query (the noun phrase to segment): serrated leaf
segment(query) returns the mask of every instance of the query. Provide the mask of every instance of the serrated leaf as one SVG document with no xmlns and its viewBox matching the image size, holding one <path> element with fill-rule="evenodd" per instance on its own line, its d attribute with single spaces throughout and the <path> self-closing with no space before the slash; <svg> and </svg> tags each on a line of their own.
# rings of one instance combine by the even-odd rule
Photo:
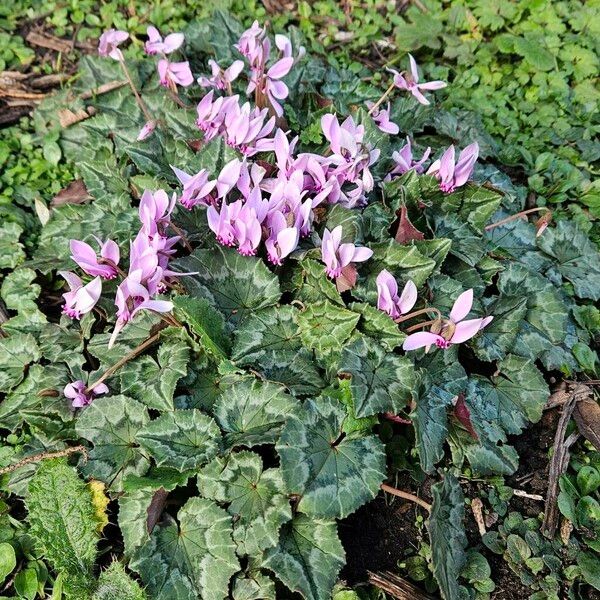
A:
<svg viewBox="0 0 600 600">
<path fill-rule="evenodd" d="M 222 600 L 227 597 L 230 577 L 240 568 L 235 553 L 235 546 L 231 537 L 232 531 L 231 518 L 224 509 L 220 508 L 212 501 L 200 498 L 192 498 L 179 510 L 178 517 L 179 525 L 169 516 L 155 528 L 148 542 L 136 552 L 130 563 L 130 568 L 140 574 L 150 596 L 156 600 L 196 600 L 199 596 L 205 600 Z"/>
<path fill-rule="evenodd" d="M 345 411 L 338 401 L 330 397 L 322 397 L 317 400 L 307 399 L 302 406 L 289 416 L 276 447 L 281 461 L 281 469 L 288 493 L 300 495 L 298 510 L 315 517 L 342 518 L 353 512 L 376 495 L 385 476 L 385 454 L 382 443 L 376 436 L 345 435 L 342 430 L 346 415 Z"/>
<path fill-rule="evenodd" d="M 189 256 L 173 262 L 173 267 L 184 272 L 197 272 L 199 274 L 182 278 L 182 282 L 191 297 L 206 298 L 216 308 L 222 312 L 226 319 L 237 323 L 245 316 L 256 310 L 274 305 L 279 299 L 281 294 L 277 277 L 270 272 L 262 260 L 254 257 L 243 257 L 234 250 L 219 246 L 210 250 L 199 249 Z"/>
<path fill-rule="evenodd" d="M 388 352 L 373 340 L 363 337 L 359 337 L 344 348 L 339 363 L 338 372 L 351 375 L 351 386 L 354 399 L 356 416 L 363 417 L 389 411 L 397 413 L 410 402 L 412 393 L 417 381 L 414 366 L 409 359 Z"/>
<path fill-rule="evenodd" d="M 350 305 L 351 310 L 359 314 L 360 318 L 358 325 L 358 329 L 368 337 L 377 341 L 387 350 L 391 352 L 397 347 L 401 345 L 406 338 L 406 334 L 401 331 L 396 323 L 387 314 L 368 304 L 355 302 Z"/>
<path fill-rule="evenodd" d="M 552 54 L 538 42 L 533 39 L 522 37 L 514 36 L 512 40 L 514 51 L 525 59 L 535 70 L 548 71 L 555 67 L 555 60 Z"/>
<path fill-rule="evenodd" d="M 185 341 L 171 340 L 162 343 L 158 349 L 157 360 L 148 355 L 141 356 L 125 365 L 120 372 L 121 392 L 143 403 L 150 408 L 158 410 L 170 410 L 174 409 L 173 400 L 174 392 L 178 381 L 187 374 L 187 365 L 190 355 L 189 349 Z"/>
<path fill-rule="evenodd" d="M 39 311 L 36 301 L 42 288 L 37 284 L 33 283 L 36 277 L 35 271 L 29 268 L 21 267 L 7 274 L 2 283 L 0 294 L 7 308 L 30 316 L 27 318 L 41 322 L 46 322 L 46 317 Z"/>
<path fill-rule="evenodd" d="M 472 183 L 469 183 L 458 190 L 450 194 L 444 195 L 440 207 L 445 213 L 456 214 L 463 221 L 469 224 L 476 231 L 481 232 L 489 220 L 501 203 L 502 196 L 498 193 L 485 187 L 476 185 Z"/>
<path fill-rule="evenodd" d="M 23 249 L 23 245 L 18 241 L 23 231 L 22 227 L 16 223 L 12 222 L 4 222 L 0 228 L 0 269 L 13 269 L 25 259 L 25 253 Z"/>
<path fill-rule="evenodd" d="M 345 562 L 345 553 L 337 534 L 336 522 L 316 520 L 306 515 L 297 515 L 291 523 L 283 526 L 278 546 L 267 550 L 264 556 L 263 565 L 274 573 L 290 590 L 300 593 L 305 600 L 325 600 L 330 597 L 331 591 L 337 579 L 338 574 Z"/>
<path fill-rule="evenodd" d="M 35 541 L 36 547 L 57 572 L 66 572 L 65 585 L 75 596 L 90 583 L 97 551 L 98 533 L 90 489 L 78 476 L 76 470 L 61 460 L 50 460 L 42 462 L 29 484 L 29 492 L 26 501 L 28 511 L 29 533 Z"/>
<path fill-rule="evenodd" d="M 185 323 L 189 325 L 192 331 L 198 338 L 202 347 L 210 354 L 219 360 L 228 357 L 231 343 L 225 331 L 225 324 L 223 315 L 214 309 L 205 298 L 193 298 L 185 296 L 175 296 L 173 300 L 177 316 Z"/>
<path fill-rule="evenodd" d="M 555 267 L 563 277 L 571 282 L 578 297 L 595 300 L 600 300 L 600 254 L 584 233 L 573 223 L 566 221 L 559 221 L 555 229 L 549 228 L 537 240 L 538 247 L 545 253 L 559 262 Z"/>
<path fill-rule="evenodd" d="M 275 585 L 273 581 L 270 577 L 259 571 L 253 571 L 243 576 L 238 574 L 234 579 L 233 591 L 232 592 L 233 600 L 276 600 L 276 594 Z"/>
<path fill-rule="evenodd" d="M 299 328 L 301 341 L 307 348 L 315 351 L 318 357 L 326 358 L 339 349 L 352 334 L 355 329 L 359 319 L 358 315 L 348 310 L 325 301 L 311 304 L 303 311 L 297 314 L 296 318 Z"/>
<path fill-rule="evenodd" d="M 225 382 L 222 387 L 220 396 L 215 403 L 214 414 L 216 420 L 226 435 L 226 444 L 233 446 L 245 445 L 249 447 L 260 444 L 274 443 L 278 436 L 282 426 L 290 411 L 295 410 L 299 402 L 287 394 L 281 386 L 268 382 L 261 382 L 252 377 L 234 378 L 231 383 Z"/>
<path fill-rule="evenodd" d="M 434 576 L 439 585 L 443 600 L 454 600 L 460 597 L 459 586 L 459 578 L 466 561 L 465 549 L 467 545 L 467 540 L 463 525 L 464 513 L 464 496 L 457 480 L 451 473 L 446 473 L 442 482 L 438 482 L 432 486 L 431 491 L 433 498 L 432 508 L 428 523 L 428 527 L 431 549 Z"/>
<path fill-rule="evenodd" d="M 443 458 L 443 446 L 448 434 L 448 425 L 447 410 L 452 404 L 457 395 L 465 389 L 467 384 L 467 376 L 458 359 L 457 348 L 451 348 L 444 352 L 425 355 L 418 364 L 424 374 L 423 387 L 410 416 L 415 429 L 415 435 L 421 466 L 425 472 L 431 473 L 436 463 Z"/>
<path fill-rule="evenodd" d="M 296 299 L 306 304 L 326 300 L 338 305 L 343 306 L 343 301 L 332 280 L 324 275 L 325 272 L 323 264 L 310 258 L 306 258 L 299 263 L 292 275 L 290 284 L 294 291 Z"/>
<path fill-rule="evenodd" d="M 220 431 L 213 419 L 195 409 L 189 410 L 175 410 L 162 415 L 146 424 L 136 433 L 136 440 L 156 462 L 159 467 L 171 467 L 181 471 L 194 470 L 211 460 L 219 452 L 221 439 Z"/>
<path fill-rule="evenodd" d="M 41 358 L 41 353 L 38 345 L 34 337 L 28 334 L 20 334 L 4 338 L 0 338 L 0 391 L 7 392 L 23 381 L 27 366 Z"/>
<path fill-rule="evenodd" d="M 499 456 L 497 447 L 504 446 L 508 435 L 519 434 L 528 423 L 539 421 L 543 408 L 549 395 L 548 387 L 541 374 L 532 361 L 509 354 L 498 366 L 499 375 L 490 378 L 476 377 L 471 378 L 465 394 L 465 403 L 470 413 L 471 422 L 480 439 L 478 444 L 486 448 L 486 452 Z M 510 474 L 514 466 L 512 460 L 497 471 L 502 462 L 495 459 L 488 467 L 483 461 L 479 460 L 476 468 L 472 463 L 473 468 L 482 473 L 497 472 Z"/>
<path fill-rule="evenodd" d="M 127 574 L 122 564 L 115 559 L 109 566 L 101 572 L 98 581 L 98 585 L 91 600 L 94 600 L 132 600 L 146 600 L 147 596 L 138 583 Z"/>
<path fill-rule="evenodd" d="M 147 471 L 150 464 L 149 459 L 136 442 L 136 434 L 149 420 L 147 408 L 137 401 L 122 395 L 98 398 L 82 412 L 76 423 L 77 435 L 92 442 L 93 447 L 89 452 L 89 459 L 83 467 L 84 472 L 108 484 L 112 491 L 121 491 L 124 477 L 130 474 L 142 475 Z"/>
<path fill-rule="evenodd" d="M 218 458 L 203 468 L 198 475 L 198 486 L 202 496 L 221 502 L 229 502 L 228 511 L 234 520 L 233 538 L 237 545 L 239 555 L 255 556 L 264 550 L 278 544 L 280 526 L 293 518 L 288 498 L 284 493 L 283 481 L 278 469 L 264 469 L 261 457 L 253 452 L 243 451 L 223 459 Z"/>
<path fill-rule="evenodd" d="M 299 328 L 295 316 L 299 311 L 290 305 L 266 308 L 249 315 L 236 329 L 232 355 L 232 359 L 241 366 L 251 366 L 270 380 L 282 383 L 294 393 L 304 395 L 317 392 L 322 387 L 323 382 L 311 352 L 302 347 Z"/>
</svg>

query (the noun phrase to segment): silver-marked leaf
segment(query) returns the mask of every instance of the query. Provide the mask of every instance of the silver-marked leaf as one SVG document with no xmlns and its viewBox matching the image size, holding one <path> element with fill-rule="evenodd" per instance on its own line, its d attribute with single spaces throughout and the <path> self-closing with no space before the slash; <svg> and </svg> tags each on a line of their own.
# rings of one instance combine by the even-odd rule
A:
<svg viewBox="0 0 600 600">
<path fill-rule="evenodd" d="M 247 314 L 259 309 L 276 304 L 281 294 L 277 277 L 271 273 L 262 260 L 255 257 L 243 257 L 233 249 L 218 247 L 209 250 L 200 249 L 188 256 L 172 262 L 174 269 L 184 272 L 197 272 L 199 274 L 182 278 L 182 282 L 191 297 L 206 298 L 213 306 L 222 312 L 226 319 L 236 323 Z"/>
<path fill-rule="evenodd" d="M 360 318 L 358 325 L 358 329 L 367 336 L 380 342 L 383 347 L 390 352 L 403 343 L 407 336 L 401 331 L 396 323 L 385 313 L 369 304 L 355 302 L 350 305 L 351 310 L 359 314 Z"/>
<path fill-rule="evenodd" d="M 261 457 L 253 452 L 243 451 L 230 454 L 228 458 L 218 458 L 203 468 L 198 475 L 198 486 L 202 496 L 221 502 L 229 502 L 228 511 L 234 519 L 233 538 L 237 545 L 239 555 L 257 556 L 261 551 L 278 544 L 280 526 L 293 518 L 288 498 L 284 493 L 283 481 L 279 469 L 264 469 Z"/>
<path fill-rule="evenodd" d="M 178 380 L 187 374 L 187 365 L 190 355 L 189 348 L 183 340 L 170 340 L 162 343 L 158 349 L 157 360 L 146 354 L 128 363 L 122 369 L 120 373 L 121 392 L 140 401 L 149 407 L 158 410 L 170 410 L 174 409 L 173 396 Z"/>
<path fill-rule="evenodd" d="M 335 521 L 321 521 L 302 514 L 296 516 L 292 522 L 283 526 L 278 546 L 267 550 L 264 555 L 263 566 L 271 570 L 290 590 L 300 593 L 305 600 L 328 600 L 331 596 L 331 592 L 340 571 L 345 562 L 345 553 L 337 534 L 337 529 Z"/>
<path fill-rule="evenodd" d="M 6 338 L 0 338 L 0 391 L 7 392 L 21 382 L 24 378 L 27 366 L 41 358 L 41 354 L 40 349 L 34 337 L 29 334 L 22 334 L 18 335 L 12 335 Z"/>
<path fill-rule="evenodd" d="M 533 361 L 512 355 L 508 356 L 498 364 L 499 374 L 489 379 L 479 376 L 470 378 L 465 395 L 465 404 L 469 411 L 472 425 L 479 438 L 475 445 L 487 448 L 487 452 L 498 456 L 497 447 L 505 444 L 508 435 L 518 435 L 529 422 L 537 422 L 541 417 L 543 408 L 549 396 L 548 386 Z M 482 473 L 497 472 L 498 459 L 494 459 L 494 470 L 479 459 L 477 471 Z M 510 474 L 514 465 L 512 460 L 498 472 Z"/>
<path fill-rule="evenodd" d="M 311 304 L 303 311 L 297 314 L 296 318 L 300 331 L 300 335 L 302 342 L 307 348 L 315 351 L 318 357 L 325 358 L 340 350 L 345 341 L 350 337 L 355 329 L 360 316 L 348 310 L 325 301 Z"/>
<path fill-rule="evenodd" d="M 298 510 L 315 517 L 342 518 L 353 512 L 365 503 L 375 497 L 385 476 L 385 454 L 382 442 L 375 435 L 363 436 L 359 433 L 347 436 L 343 431 L 343 425 L 346 418 L 344 407 L 335 398 L 322 397 L 317 400 L 308 399 L 289 416 L 276 447 L 281 460 L 281 469 L 288 493 L 300 495 Z"/>
<path fill-rule="evenodd" d="M 324 384 L 311 352 L 301 346 L 300 331 L 295 319 L 298 309 L 288 305 L 277 307 L 270 307 L 251 314 L 236 328 L 232 355 L 232 359 L 241 366 L 251 366 L 269 380 L 282 383 L 293 393 L 301 395 L 316 393 Z"/>
<path fill-rule="evenodd" d="M 208 462 L 216 455 L 220 448 L 221 442 L 220 430 L 212 418 L 195 409 L 189 410 L 177 410 L 166 413 L 151 421 L 136 433 L 136 440 L 156 462 L 159 467 L 170 467 L 182 471 L 193 470 Z"/>
<path fill-rule="evenodd" d="M 463 523 L 464 515 L 464 496 L 458 481 L 451 473 L 445 473 L 443 481 L 432 486 L 433 503 L 428 525 L 432 553 L 433 573 L 438 583 L 444 600 L 454 600 L 461 597 L 459 582 L 461 571 L 466 561 L 465 547 L 468 545 Z"/>
<path fill-rule="evenodd" d="M 402 245 L 394 240 L 387 241 L 368 245 L 374 253 L 371 259 L 361 267 L 361 274 L 365 275 L 366 281 L 361 281 L 354 291 L 356 296 L 362 300 L 375 304 L 377 297 L 377 291 L 375 281 L 381 270 L 386 269 L 393 274 L 402 286 L 410 279 L 420 288 L 436 268 L 436 261 L 422 254 L 415 245 Z"/>
<path fill-rule="evenodd" d="M 221 428 L 226 434 L 226 444 L 233 446 L 245 445 L 249 447 L 260 444 L 275 443 L 282 426 L 290 411 L 295 410 L 299 403 L 280 386 L 269 382 L 261 382 L 252 377 L 241 377 L 235 379 L 232 383 L 223 385 L 220 396 L 217 400 L 214 407 L 214 416 Z"/>
<path fill-rule="evenodd" d="M 467 376 L 458 359 L 457 346 L 442 352 L 431 353 L 425 355 L 419 360 L 418 365 L 424 374 L 424 381 L 414 409 L 410 416 L 415 429 L 415 435 L 421 466 L 425 472 L 431 473 L 436 463 L 443 458 L 443 446 L 448 434 L 448 423 L 447 410 L 452 404 L 457 395 L 466 389 L 467 382 Z"/>
<path fill-rule="evenodd" d="M 343 301 L 332 280 L 325 275 L 325 269 L 322 263 L 310 258 L 304 258 L 298 265 L 293 272 L 290 284 L 295 294 L 296 299 L 306 304 L 326 300 L 338 305 L 343 306 Z"/>
<path fill-rule="evenodd" d="M 2 282 L 0 290 L 0 294 L 5 303 L 7 308 L 17 311 L 20 314 L 27 315 L 28 320 L 43 323 L 47 321 L 45 316 L 38 308 L 36 301 L 39 296 L 41 290 L 41 286 L 33 282 L 37 276 L 36 272 L 32 269 L 21 267 L 7 274 Z"/>
<path fill-rule="evenodd" d="M 192 298 L 188 296 L 175 296 L 173 300 L 176 310 L 176 315 L 191 328 L 192 333 L 196 336 L 201 346 L 211 355 L 220 360 L 225 358 L 229 355 L 230 341 L 225 331 L 225 324 L 223 315 L 210 305 L 205 298 Z"/>
<path fill-rule="evenodd" d="M 469 183 L 458 190 L 450 194 L 445 194 L 440 205 L 441 210 L 450 214 L 457 214 L 461 220 L 465 221 L 476 231 L 482 231 L 484 227 L 501 203 L 502 198 L 501 194 L 482 186 L 471 183 Z"/>
<path fill-rule="evenodd" d="M 4 400 L 0 404 L 0 426 L 7 429 L 14 430 L 25 421 L 33 425 L 48 427 L 46 432 L 49 436 L 57 423 L 50 428 L 50 421 L 69 422 L 73 416 L 73 410 L 70 402 L 63 394 L 64 387 L 72 380 L 65 364 L 58 363 L 44 366 L 35 363 L 29 367 L 27 377 L 20 384 L 7 394 Z M 14 339 L 14 335 L 6 340 Z"/>
<path fill-rule="evenodd" d="M 123 484 L 123 480 L 128 474 L 142 475 L 147 471 L 150 464 L 149 458 L 140 448 L 135 439 L 136 434 L 149 420 L 147 408 L 137 401 L 122 395 L 96 398 L 92 404 L 83 410 L 76 423 L 77 435 L 92 442 L 93 447 L 89 452 L 89 459 L 82 468 L 85 473 L 107 483 L 113 491 L 121 491 Z"/>
<path fill-rule="evenodd" d="M 595 246 L 581 230 L 573 223 L 566 220 L 560 220 L 555 228 L 549 228 L 537 240 L 538 247 L 545 253 L 558 261 L 558 265 L 553 264 L 563 277 L 571 282 L 578 297 L 595 300 L 600 300 L 600 254 Z"/>
<path fill-rule="evenodd" d="M 276 594 L 275 585 L 272 579 L 260 571 L 256 570 L 248 573 L 235 575 L 232 595 L 234 600 L 276 600 Z"/>
<path fill-rule="evenodd" d="M 155 600 L 222 600 L 228 596 L 229 580 L 239 567 L 232 538 L 231 518 L 224 509 L 220 508 L 211 500 L 196 497 L 190 499 L 178 512 L 179 525 L 169 516 L 155 528 L 147 543 L 135 552 L 129 566 L 140 575 L 150 596 Z"/>
<path fill-rule="evenodd" d="M 363 337 L 359 337 L 343 349 L 338 368 L 339 372 L 352 375 L 351 386 L 354 398 L 356 417 L 364 417 L 383 412 L 398 412 L 410 402 L 417 380 L 416 372 L 413 363 L 407 358 L 388 352 L 372 339 Z"/>
<path fill-rule="evenodd" d="M 22 245 L 19 241 L 20 236 L 23 232 L 22 226 L 14 222 L 3 222 L 0 228 L 0 269 L 13 269 L 25 259 L 25 253 Z"/>
<path fill-rule="evenodd" d="M 148 523 L 148 516 L 149 510 L 157 491 L 151 488 L 144 488 L 124 493 L 118 500 L 119 505 L 118 522 L 123 540 L 125 556 L 129 556 L 138 548 L 144 545 L 149 538 Z"/>
</svg>

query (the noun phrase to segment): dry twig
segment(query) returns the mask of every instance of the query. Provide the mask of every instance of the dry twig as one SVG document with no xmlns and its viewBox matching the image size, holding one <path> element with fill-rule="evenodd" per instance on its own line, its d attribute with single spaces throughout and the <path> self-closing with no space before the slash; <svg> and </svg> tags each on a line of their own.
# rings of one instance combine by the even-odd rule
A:
<svg viewBox="0 0 600 600">
<path fill-rule="evenodd" d="M 390 596 L 399 600 L 434 600 L 433 597 L 427 594 L 411 583 L 393 573 L 387 571 L 376 573 L 368 571 L 369 583 L 382 590 Z"/>
</svg>

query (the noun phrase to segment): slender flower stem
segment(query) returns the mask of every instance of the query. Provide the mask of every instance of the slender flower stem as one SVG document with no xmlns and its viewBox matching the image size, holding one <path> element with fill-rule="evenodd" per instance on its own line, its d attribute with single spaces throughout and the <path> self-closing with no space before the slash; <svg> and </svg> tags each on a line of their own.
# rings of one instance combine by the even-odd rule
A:
<svg viewBox="0 0 600 600">
<path fill-rule="evenodd" d="M 186 248 L 190 253 L 193 252 L 193 249 L 182 229 L 180 228 L 172 222 L 169 222 L 169 225 L 180 238 L 182 242 Z"/>
<path fill-rule="evenodd" d="M 125 63 L 125 61 L 122 57 L 119 61 L 121 66 L 128 83 L 134 94 L 137 103 L 145 117 L 147 122 L 154 121 L 146 106 L 138 92 L 132 80 L 129 72 Z"/>
<path fill-rule="evenodd" d="M 537 207 L 526 210 L 520 212 L 505 218 L 495 223 L 486 226 L 484 230 L 488 231 L 497 227 L 505 224 L 512 221 L 525 216 L 531 213 L 543 211 L 549 211 L 548 207 Z"/>
<path fill-rule="evenodd" d="M 84 393 L 88 394 L 97 386 L 105 381 L 109 377 L 130 360 L 134 358 L 158 340 L 160 336 L 160 332 L 158 332 L 140 344 L 129 353 L 123 357 L 112 366 L 107 369 L 101 377 L 91 384 L 89 384 Z"/>
<path fill-rule="evenodd" d="M 425 509 L 430 513 L 433 507 L 428 503 L 416 496 L 408 492 L 405 492 L 392 487 L 385 484 L 381 484 L 380 488 L 384 491 L 396 496 L 415 503 L 419 505 Z"/>
<path fill-rule="evenodd" d="M 412 326 L 406 329 L 406 333 L 410 333 L 417 330 L 429 325 L 433 325 L 434 323 L 438 322 L 438 319 L 434 319 L 436 320 L 431 320 L 420 323 Z"/>
<path fill-rule="evenodd" d="M 369 115 L 372 115 L 386 99 L 392 92 L 395 87 L 395 83 L 392 83 L 380 98 L 371 108 L 368 112 Z"/>
<path fill-rule="evenodd" d="M 52 452 L 44 452 L 26 457 L 14 464 L 0 469 L 0 475 L 3 475 L 7 473 L 12 472 L 26 465 L 40 460 L 67 456 L 73 453 L 79 452 L 83 454 L 85 460 L 87 461 L 88 455 L 87 449 L 81 445 L 70 447 L 63 450 Z"/>
<path fill-rule="evenodd" d="M 401 316 L 393 321 L 398 324 L 410 319 L 419 315 L 428 313 L 433 312 L 438 316 L 436 317 L 441 318 L 441 313 L 437 308 L 433 307 L 427 307 Z"/>
</svg>

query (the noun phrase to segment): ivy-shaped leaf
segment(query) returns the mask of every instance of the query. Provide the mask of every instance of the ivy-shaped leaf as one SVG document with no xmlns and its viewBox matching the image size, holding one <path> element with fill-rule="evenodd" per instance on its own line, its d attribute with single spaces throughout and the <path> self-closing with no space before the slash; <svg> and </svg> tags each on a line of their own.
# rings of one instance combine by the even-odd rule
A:
<svg viewBox="0 0 600 600">
<path fill-rule="evenodd" d="M 323 381 L 310 351 L 302 347 L 299 327 L 296 321 L 297 309 L 289 305 L 266 308 L 249 315 L 236 329 L 232 355 L 232 359 L 241 366 L 251 366 L 268 379 L 284 384 L 292 393 L 303 395 L 317 392 L 323 385 Z"/>
<path fill-rule="evenodd" d="M 300 495 L 298 510 L 315 517 L 342 518 L 353 512 L 376 495 L 385 476 L 385 453 L 381 442 L 375 435 L 363 436 L 359 433 L 347 435 L 342 431 L 346 413 L 338 401 L 330 397 L 323 397 L 316 400 L 309 399 L 289 416 L 276 447 L 281 460 L 281 469 L 288 493 Z"/>
<path fill-rule="evenodd" d="M 212 459 L 220 449 L 221 438 L 219 429 L 213 419 L 195 409 L 189 410 L 177 410 L 166 413 L 149 422 L 136 433 L 136 440 L 156 462 L 159 467 L 171 467 L 180 471 L 195 470 Z"/>
<path fill-rule="evenodd" d="M 368 337 L 378 341 L 387 350 L 391 352 L 397 347 L 401 345 L 406 338 L 406 334 L 401 331 L 396 323 L 385 313 L 369 304 L 355 302 L 350 305 L 351 310 L 359 314 L 360 318 L 357 328 Z"/>
<path fill-rule="evenodd" d="M 571 282 L 578 297 L 587 299 L 600 300 L 600 254 L 585 234 L 574 224 L 561 219 L 555 228 L 549 228 L 537 240 L 537 244 L 540 249 L 559 263 L 552 267 L 557 269 L 563 277 Z"/>
<path fill-rule="evenodd" d="M 173 410 L 173 396 L 178 380 L 187 374 L 187 365 L 190 355 L 189 349 L 185 341 L 171 340 L 161 343 L 156 360 L 150 356 L 144 355 L 125 365 L 120 372 L 121 392 L 145 404 L 150 408 L 158 410 Z"/>
<path fill-rule="evenodd" d="M 306 347 L 315 351 L 318 357 L 326 358 L 339 349 L 350 336 L 355 329 L 359 319 L 359 315 L 325 301 L 311 304 L 303 311 L 298 314 L 296 318 L 300 331 L 300 335 L 302 342 Z"/>
<path fill-rule="evenodd" d="M 35 339 L 32 335 L 27 334 L 25 335 L 15 335 L 5 338 L 0 338 L 0 391 L 7 392 L 20 383 L 24 378 L 27 366 L 41 358 L 41 353 L 38 345 Z"/>
<path fill-rule="evenodd" d="M 229 580 L 239 567 L 232 538 L 232 528 L 231 519 L 227 512 L 208 499 L 192 498 L 178 511 L 178 524 L 169 516 L 155 528 L 148 542 L 136 552 L 129 566 L 140 575 L 151 597 L 156 600 L 197 600 L 200 596 L 204 600 L 223 600 L 228 596 Z"/>
<path fill-rule="evenodd" d="M 221 394 L 215 404 L 214 411 L 215 418 L 226 435 L 226 444 L 233 446 L 245 445 L 249 447 L 260 444 L 275 443 L 282 426 L 290 411 L 295 410 L 299 402 L 286 393 L 282 387 L 273 383 L 259 381 L 252 377 L 234 378 L 231 383 L 225 383 L 221 389 Z"/>
<path fill-rule="evenodd" d="M 471 183 L 467 184 L 453 193 L 444 195 L 440 204 L 440 208 L 445 212 L 451 214 L 457 214 L 461 220 L 468 223 L 476 231 L 481 232 L 501 203 L 502 196 L 498 193 L 482 186 Z"/>
<path fill-rule="evenodd" d="M 269 271 L 263 261 L 258 258 L 242 256 L 234 250 L 218 246 L 212 250 L 199 249 L 189 256 L 173 262 L 173 267 L 183 272 L 197 272 L 198 274 L 182 278 L 182 283 L 191 296 L 207 299 L 214 307 L 221 311 L 227 320 L 237 322 L 248 313 L 273 305 L 279 300 L 281 294 L 277 277 Z"/>
<path fill-rule="evenodd" d="M 281 532 L 278 546 L 267 550 L 264 555 L 263 566 L 269 569 L 292 591 L 300 593 L 305 600 L 324 600 L 330 597 L 331 591 L 337 579 L 338 574 L 345 562 L 345 553 L 337 534 L 337 529 L 335 521 L 322 521 L 300 514 L 295 517 L 291 523 L 284 525 Z"/>
<path fill-rule="evenodd" d="M 177 316 L 185 323 L 189 325 L 192 331 L 197 337 L 202 347 L 211 355 L 220 360 L 225 358 L 229 355 L 230 341 L 225 331 L 225 325 L 223 316 L 211 306 L 205 298 L 193 298 L 185 296 L 175 296 L 173 300 Z"/>
<path fill-rule="evenodd" d="M 292 518 L 291 510 L 288 498 L 284 493 L 284 486 L 279 469 L 264 469 L 261 457 L 253 452 L 244 451 L 232 454 L 226 459 L 218 458 L 203 468 L 198 475 L 198 486 L 202 496 L 221 502 L 229 502 L 228 511 L 234 519 L 233 537 L 238 547 L 238 555 L 257 556 L 261 551 L 278 544 L 280 526 Z"/>
<path fill-rule="evenodd" d="M 96 398 L 92 404 L 83 410 L 76 423 L 77 435 L 92 442 L 93 447 L 89 452 L 89 459 L 82 469 L 88 474 L 108 484 L 113 491 L 122 490 L 123 480 L 128 474 L 143 475 L 147 470 L 150 463 L 149 459 L 136 442 L 136 434 L 149 420 L 146 407 L 137 401 L 122 395 Z"/>
<path fill-rule="evenodd" d="M 356 416 L 364 417 L 383 412 L 398 412 L 410 402 L 412 393 L 417 382 L 417 377 L 413 363 L 407 358 L 388 352 L 373 340 L 365 337 L 359 337 L 343 349 L 339 365 L 339 373 L 350 374 Z"/>
</svg>

